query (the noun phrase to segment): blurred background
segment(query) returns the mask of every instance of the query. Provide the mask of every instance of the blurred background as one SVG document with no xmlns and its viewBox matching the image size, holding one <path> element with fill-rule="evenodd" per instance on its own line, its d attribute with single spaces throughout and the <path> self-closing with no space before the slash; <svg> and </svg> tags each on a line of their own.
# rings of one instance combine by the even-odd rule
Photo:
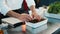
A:
<svg viewBox="0 0 60 34">
<path fill-rule="evenodd" d="M 34 0 L 36 4 L 36 8 L 40 7 L 44 5 L 48 6 L 50 4 L 55 2 L 56 1 L 60 1 L 60 0 Z"/>
</svg>

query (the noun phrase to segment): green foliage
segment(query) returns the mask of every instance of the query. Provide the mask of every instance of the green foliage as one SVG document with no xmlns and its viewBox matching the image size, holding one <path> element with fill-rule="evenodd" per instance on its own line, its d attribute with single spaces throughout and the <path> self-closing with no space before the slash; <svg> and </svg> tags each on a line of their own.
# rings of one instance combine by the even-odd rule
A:
<svg viewBox="0 0 60 34">
<path fill-rule="evenodd" d="M 48 13 L 59 14 L 60 12 L 60 2 L 58 1 L 53 3 L 52 3 L 48 6 L 51 6 L 49 8 Z"/>
</svg>

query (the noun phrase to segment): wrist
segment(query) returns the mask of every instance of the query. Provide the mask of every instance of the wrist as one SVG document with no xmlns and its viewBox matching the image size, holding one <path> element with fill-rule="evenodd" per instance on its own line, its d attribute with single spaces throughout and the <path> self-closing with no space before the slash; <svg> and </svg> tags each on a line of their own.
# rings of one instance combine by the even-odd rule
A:
<svg viewBox="0 0 60 34">
<path fill-rule="evenodd" d="M 36 12 L 32 12 L 32 14 L 38 14 Z"/>
</svg>

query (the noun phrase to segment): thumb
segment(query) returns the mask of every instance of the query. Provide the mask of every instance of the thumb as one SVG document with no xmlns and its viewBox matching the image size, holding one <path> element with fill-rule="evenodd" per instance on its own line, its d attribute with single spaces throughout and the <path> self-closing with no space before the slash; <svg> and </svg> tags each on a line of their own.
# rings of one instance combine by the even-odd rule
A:
<svg viewBox="0 0 60 34">
<path fill-rule="evenodd" d="M 32 18 L 34 18 L 34 15 L 32 15 Z"/>
</svg>

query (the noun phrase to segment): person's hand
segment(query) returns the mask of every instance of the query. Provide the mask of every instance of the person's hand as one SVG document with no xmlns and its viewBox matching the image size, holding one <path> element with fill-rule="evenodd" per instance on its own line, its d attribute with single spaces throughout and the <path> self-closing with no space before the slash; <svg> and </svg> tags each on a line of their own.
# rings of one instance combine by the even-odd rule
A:
<svg viewBox="0 0 60 34">
<path fill-rule="evenodd" d="M 31 18 L 29 14 L 27 14 L 24 13 L 20 15 L 19 19 L 23 21 L 31 21 L 32 20 L 32 16 Z"/>
<path fill-rule="evenodd" d="M 32 16 L 33 18 L 38 20 L 39 22 L 41 20 L 41 16 L 40 16 L 36 13 L 32 13 Z"/>
</svg>

